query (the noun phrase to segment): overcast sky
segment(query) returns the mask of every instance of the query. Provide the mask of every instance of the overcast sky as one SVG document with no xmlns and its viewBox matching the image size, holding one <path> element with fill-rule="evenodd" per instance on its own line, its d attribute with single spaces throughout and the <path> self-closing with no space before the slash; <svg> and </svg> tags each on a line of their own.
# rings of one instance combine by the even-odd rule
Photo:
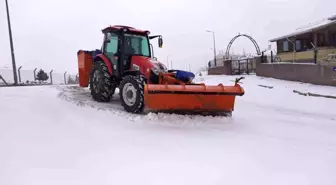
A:
<svg viewBox="0 0 336 185">
<path fill-rule="evenodd" d="M 9 0 L 17 66 L 23 65 L 23 69 L 43 68 L 47 70 L 53 69 L 57 72 L 67 71 L 71 73 L 77 73 L 77 50 L 82 49 L 91 50 L 101 48 L 102 38 L 101 29 L 109 25 L 120 24 L 148 30 L 153 34 L 163 34 L 164 48 L 158 48 L 155 39 L 155 54 L 161 62 L 166 63 L 167 55 L 173 62 L 173 67 L 183 69 L 190 63 L 194 71 L 201 66 L 205 66 L 207 62 L 213 58 L 213 42 L 211 33 L 205 32 L 207 28 L 216 32 L 216 42 L 217 50 L 225 50 L 228 43 L 238 32 L 248 34 L 255 38 L 261 49 L 266 49 L 270 39 L 292 31 L 296 28 L 311 22 L 336 14 L 336 0 L 330 0 L 167 0 L 163 1 L 147 0 L 26 0 Z M 0 68 L 5 65 L 11 67 L 10 50 L 4 0 L 0 4 Z M 232 46 L 231 51 L 238 52 L 255 52 L 253 45 L 250 41 L 244 38 L 239 38 Z"/>
</svg>

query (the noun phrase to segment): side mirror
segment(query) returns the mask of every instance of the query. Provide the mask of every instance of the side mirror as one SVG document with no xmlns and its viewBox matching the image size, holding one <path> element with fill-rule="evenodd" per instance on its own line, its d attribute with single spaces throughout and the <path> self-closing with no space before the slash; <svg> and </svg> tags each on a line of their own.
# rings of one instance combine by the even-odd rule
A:
<svg viewBox="0 0 336 185">
<path fill-rule="evenodd" d="M 158 40 L 158 44 L 159 48 L 162 48 L 163 44 L 163 40 L 161 36 L 160 36 Z"/>
</svg>

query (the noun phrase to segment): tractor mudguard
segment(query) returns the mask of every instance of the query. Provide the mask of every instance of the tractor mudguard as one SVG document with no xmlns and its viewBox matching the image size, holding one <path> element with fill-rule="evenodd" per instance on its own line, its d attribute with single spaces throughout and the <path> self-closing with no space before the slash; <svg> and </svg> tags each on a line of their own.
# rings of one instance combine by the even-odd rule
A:
<svg viewBox="0 0 336 185">
<path fill-rule="evenodd" d="M 141 74 L 140 71 L 132 70 L 126 70 L 128 71 L 123 71 L 125 72 L 121 75 L 124 77 L 125 76 L 130 76 L 128 75 L 135 76 L 139 76 Z"/>
<path fill-rule="evenodd" d="M 108 69 L 109 74 L 111 75 L 112 73 L 112 67 L 111 62 L 105 55 L 101 54 L 97 54 L 94 59 L 94 61 L 100 60 L 104 62 Z"/>
<path fill-rule="evenodd" d="M 142 81 L 143 79 L 145 83 L 149 82 L 147 81 L 147 77 L 139 71 L 135 70 L 128 70 L 124 72 L 122 76 L 123 78 L 127 76 L 140 76 L 140 78 L 142 78 Z"/>
</svg>

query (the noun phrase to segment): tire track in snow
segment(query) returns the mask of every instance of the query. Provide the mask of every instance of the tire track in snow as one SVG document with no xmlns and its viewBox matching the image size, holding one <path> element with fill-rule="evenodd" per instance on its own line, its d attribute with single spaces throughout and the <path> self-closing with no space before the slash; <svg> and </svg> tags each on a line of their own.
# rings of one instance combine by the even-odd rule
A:
<svg viewBox="0 0 336 185">
<path fill-rule="evenodd" d="M 147 112 L 140 114 L 132 114 L 124 111 L 124 110 L 120 103 L 119 93 L 119 89 L 117 89 L 110 102 L 105 103 L 103 102 L 97 102 L 92 99 L 90 92 L 88 88 L 84 88 L 74 85 L 72 86 L 54 86 L 59 92 L 57 96 L 61 99 L 72 103 L 80 107 L 88 107 L 96 109 L 100 111 L 108 111 L 117 116 L 123 117 L 133 122 L 166 125 L 174 126 L 185 127 L 205 126 L 205 128 L 209 128 L 213 126 L 217 127 L 226 123 L 231 123 L 230 118 L 219 116 L 215 117 L 211 116 L 191 115 L 184 115 L 164 113 L 157 113 Z"/>
</svg>

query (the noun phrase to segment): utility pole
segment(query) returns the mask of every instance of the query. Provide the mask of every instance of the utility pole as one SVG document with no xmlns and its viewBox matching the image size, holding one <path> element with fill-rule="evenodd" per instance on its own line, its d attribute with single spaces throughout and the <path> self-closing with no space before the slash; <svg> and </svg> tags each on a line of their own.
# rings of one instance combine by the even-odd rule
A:
<svg viewBox="0 0 336 185">
<path fill-rule="evenodd" d="M 216 61 L 216 50 L 215 37 L 215 32 L 213 31 L 207 30 L 205 31 L 209 32 L 213 34 L 213 38 L 214 50 L 214 64 L 216 67 L 217 62 Z"/>
<path fill-rule="evenodd" d="M 14 49 L 12 35 L 10 19 L 8 4 L 8 2 L 9 1 L 5 0 L 6 5 L 7 19 L 8 24 L 9 36 L 11 52 L 12 64 L 13 70 L 14 84 L 17 85 L 18 85 L 17 73 L 15 60 Z"/>
</svg>

